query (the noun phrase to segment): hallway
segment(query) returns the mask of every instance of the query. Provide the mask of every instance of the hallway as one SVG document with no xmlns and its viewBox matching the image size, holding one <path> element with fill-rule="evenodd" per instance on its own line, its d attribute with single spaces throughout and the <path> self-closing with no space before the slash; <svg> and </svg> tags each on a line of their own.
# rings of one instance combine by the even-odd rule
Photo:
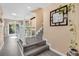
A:
<svg viewBox="0 0 79 59">
<path fill-rule="evenodd" d="M 0 50 L 0 56 L 22 56 L 19 46 L 18 45 L 16 36 L 13 35 L 10 35 L 8 38 L 6 38 L 3 48 Z M 43 51 L 35 56 L 60 56 L 54 52 L 48 49 L 46 50 L 46 48 L 44 48 L 45 51 Z M 38 52 L 42 50 L 40 48 L 42 47 L 42 45 L 38 47 L 36 47 L 32 49 L 31 48 L 28 50 L 28 49 L 25 49 L 30 52 L 34 52 L 34 50 L 37 50 L 38 49 L 39 51 Z M 42 44 L 41 42 L 40 44 Z M 31 46 L 31 47 L 33 47 Z M 37 44 L 38 45 L 38 44 Z M 43 45 L 44 46 L 44 45 Z M 39 49 L 40 49 L 40 50 Z M 30 51 L 29 50 L 30 50 Z M 26 53 L 26 52 L 25 52 Z M 27 53 L 28 53 L 28 52 Z M 36 52 L 35 53 L 36 53 Z"/>
<path fill-rule="evenodd" d="M 58 3 L 60 4 L 48 3 L 13 3 L 15 4 L 11 3 L 11 4 L 2 3 L 0 6 L 0 16 L 1 14 L 0 21 L 0 50 L 1 48 L 0 52 L 0 56 L 53 56 L 68 55 L 69 57 L 69 55 L 73 56 L 71 55 L 78 56 L 79 54 L 79 14 L 78 12 L 79 8 L 79 4 L 75 4 L 71 3 L 66 4 Z M 73 53 L 74 52 L 75 50 L 75 53 Z M 4 43 L 4 47 L 3 45 Z M 71 52 L 72 50 L 72 53 Z"/>
<path fill-rule="evenodd" d="M 6 38 L 4 45 L 0 52 L 0 56 L 21 56 L 21 54 L 17 44 L 17 41 L 15 37 L 8 37 L 10 38 Z"/>
</svg>

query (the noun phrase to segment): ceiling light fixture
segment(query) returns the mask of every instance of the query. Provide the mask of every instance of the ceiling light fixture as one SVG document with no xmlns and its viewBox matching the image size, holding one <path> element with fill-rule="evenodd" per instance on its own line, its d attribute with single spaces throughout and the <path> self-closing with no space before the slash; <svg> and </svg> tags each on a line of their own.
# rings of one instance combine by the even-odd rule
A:
<svg viewBox="0 0 79 59">
<path fill-rule="evenodd" d="M 26 8 L 31 9 L 31 7 L 29 6 Z"/>
<path fill-rule="evenodd" d="M 13 16 L 16 16 L 16 13 L 12 13 Z"/>
</svg>

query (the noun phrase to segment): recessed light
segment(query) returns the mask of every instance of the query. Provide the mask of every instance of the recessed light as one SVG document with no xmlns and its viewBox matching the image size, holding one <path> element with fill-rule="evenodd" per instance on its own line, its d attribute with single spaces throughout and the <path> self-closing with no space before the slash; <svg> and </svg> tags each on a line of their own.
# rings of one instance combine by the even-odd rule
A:
<svg viewBox="0 0 79 59">
<path fill-rule="evenodd" d="M 31 9 L 31 7 L 29 6 L 26 8 Z"/>
<path fill-rule="evenodd" d="M 16 16 L 16 13 L 12 13 L 13 16 Z"/>
</svg>

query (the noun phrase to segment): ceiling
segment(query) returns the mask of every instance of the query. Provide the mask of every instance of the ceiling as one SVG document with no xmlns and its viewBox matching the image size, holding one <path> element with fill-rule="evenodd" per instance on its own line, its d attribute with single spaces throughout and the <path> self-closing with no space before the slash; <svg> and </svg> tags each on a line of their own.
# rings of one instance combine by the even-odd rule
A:
<svg viewBox="0 0 79 59">
<path fill-rule="evenodd" d="M 1 5 L 3 9 L 3 14 L 4 18 L 12 19 L 13 20 L 19 20 L 28 19 L 34 15 L 31 11 L 38 8 L 44 8 L 48 6 L 49 5 L 51 4 L 48 3 L 2 3 Z"/>
</svg>

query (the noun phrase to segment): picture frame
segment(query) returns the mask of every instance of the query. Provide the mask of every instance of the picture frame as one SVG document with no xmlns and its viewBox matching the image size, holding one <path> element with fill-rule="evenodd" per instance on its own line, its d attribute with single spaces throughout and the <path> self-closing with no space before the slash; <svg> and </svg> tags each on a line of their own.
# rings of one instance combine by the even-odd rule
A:
<svg viewBox="0 0 79 59">
<path fill-rule="evenodd" d="M 50 12 L 50 26 L 67 26 L 68 24 L 68 6 L 66 5 L 64 6 L 63 6 L 54 10 Z"/>
</svg>

